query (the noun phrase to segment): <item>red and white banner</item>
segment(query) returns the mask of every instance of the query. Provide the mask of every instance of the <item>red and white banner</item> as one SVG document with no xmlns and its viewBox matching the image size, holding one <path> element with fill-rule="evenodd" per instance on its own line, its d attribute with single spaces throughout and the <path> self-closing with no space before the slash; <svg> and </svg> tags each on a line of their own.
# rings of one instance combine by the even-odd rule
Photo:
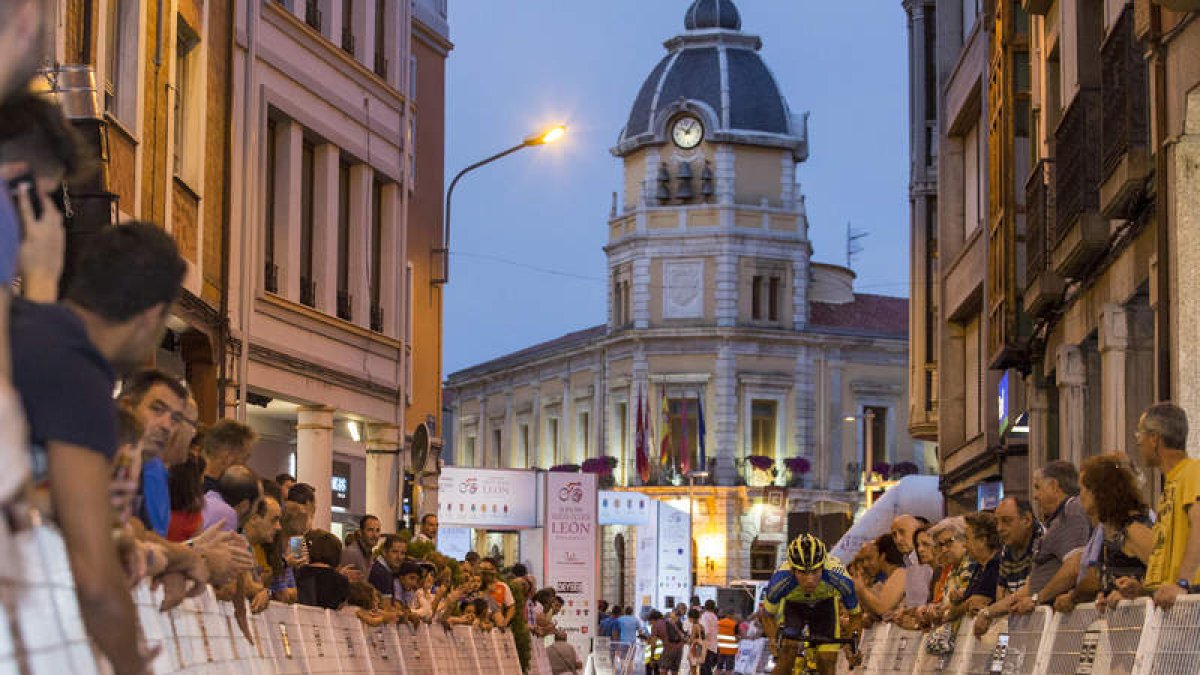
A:
<svg viewBox="0 0 1200 675">
<path fill-rule="evenodd" d="M 598 551 L 597 495 L 596 476 L 588 473 L 549 472 L 546 477 L 545 540 L 546 582 L 564 601 L 563 612 L 556 617 L 558 627 L 567 633 L 569 641 L 579 654 L 591 653 L 591 640 L 596 634 L 597 579 L 599 566 Z"/>
</svg>

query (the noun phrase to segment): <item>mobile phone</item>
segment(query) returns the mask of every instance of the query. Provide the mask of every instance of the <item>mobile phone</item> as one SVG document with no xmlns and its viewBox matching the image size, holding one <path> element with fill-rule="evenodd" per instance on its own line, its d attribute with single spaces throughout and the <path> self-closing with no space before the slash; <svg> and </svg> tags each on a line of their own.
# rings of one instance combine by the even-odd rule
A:
<svg viewBox="0 0 1200 675">
<path fill-rule="evenodd" d="M 290 554 L 294 557 L 298 558 L 303 556 L 303 552 L 304 538 L 301 536 L 294 536 L 289 537 L 288 544 Z"/>
<path fill-rule="evenodd" d="M 44 207 L 38 191 L 36 181 L 32 173 L 27 172 L 16 177 L 10 181 L 10 189 L 14 203 L 14 207 L 19 208 L 17 204 L 17 195 L 23 186 L 27 186 L 27 190 L 34 218 L 40 220 L 44 211 Z M 24 228 L 22 223 L 22 229 L 21 233 L 23 239 L 24 233 Z"/>
</svg>

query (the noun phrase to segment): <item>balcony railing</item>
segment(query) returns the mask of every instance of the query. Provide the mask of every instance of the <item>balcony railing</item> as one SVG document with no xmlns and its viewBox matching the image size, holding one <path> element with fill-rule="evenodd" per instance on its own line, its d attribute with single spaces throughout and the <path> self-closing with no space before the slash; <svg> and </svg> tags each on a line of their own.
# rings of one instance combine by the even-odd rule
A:
<svg viewBox="0 0 1200 675">
<path fill-rule="evenodd" d="M 270 261 L 265 262 L 264 277 L 264 287 L 267 292 L 278 293 L 278 266 Z"/>
<path fill-rule="evenodd" d="M 1052 267 L 1052 255 L 1055 243 L 1051 237 L 1055 220 L 1055 188 L 1053 159 L 1043 157 L 1033 169 L 1026 183 L 1026 286 L 1023 299 L 1025 310 L 1031 317 L 1040 317 L 1061 298 L 1063 283 Z"/>
<path fill-rule="evenodd" d="M 341 45 L 343 51 L 353 56 L 355 52 L 356 40 L 351 28 L 347 26 L 342 28 Z"/>
<path fill-rule="evenodd" d="M 336 313 L 339 318 L 348 321 L 353 321 L 353 296 L 347 291 L 338 290 L 337 295 L 337 302 Z"/>
<path fill-rule="evenodd" d="M 1133 7 L 1126 7 L 1108 37 L 1101 50 L 1101 67 L 1103 175 L 1101 190 L 1101 209 L 1107 216 L 1123 218 L 1134 217 L 1129 208 L 1134 207 L 1150 172 L 1147 66 L 1134 33 Z"/>
</svg>

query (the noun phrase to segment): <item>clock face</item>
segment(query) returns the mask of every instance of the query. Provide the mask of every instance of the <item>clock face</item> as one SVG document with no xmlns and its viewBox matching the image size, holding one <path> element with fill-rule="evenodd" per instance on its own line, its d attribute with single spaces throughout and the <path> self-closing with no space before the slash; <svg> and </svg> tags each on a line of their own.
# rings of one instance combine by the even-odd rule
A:
<svg viewBox="0 0 1200 675">
<path fill-rule="evenodd" d="M 690 149 L 695 147 L 703 140 L 704 134 L 704 129 L 700 120 L 692 116 L 682 116 L 673 123 L 672 130 L 672 139 L 677 146 L 684 149 Z"/>
</svg>

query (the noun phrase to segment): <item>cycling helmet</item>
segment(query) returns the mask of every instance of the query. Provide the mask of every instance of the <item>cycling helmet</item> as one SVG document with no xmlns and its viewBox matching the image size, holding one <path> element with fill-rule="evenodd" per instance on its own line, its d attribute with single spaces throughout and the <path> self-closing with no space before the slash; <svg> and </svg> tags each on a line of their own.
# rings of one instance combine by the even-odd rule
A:
<svg viewBox="0 0 1200 675">
<path fill-rule="evenodd" d="M 812 572 L 823 568 L 826 560 L 826 547 L 820 539 L 810 534 L 802 534 L 790 543 L 788 547 L 788 560 L 793 569 L 805 572 Z"/>
</svg>

